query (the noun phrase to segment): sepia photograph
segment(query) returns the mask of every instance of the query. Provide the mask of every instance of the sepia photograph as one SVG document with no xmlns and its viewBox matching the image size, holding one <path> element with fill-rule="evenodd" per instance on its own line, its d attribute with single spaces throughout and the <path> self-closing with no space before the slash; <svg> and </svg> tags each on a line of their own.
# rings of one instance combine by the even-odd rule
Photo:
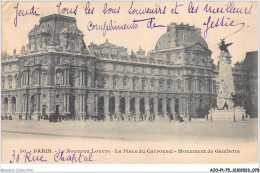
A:
<svg viewBox="0 0 260 173">
<path fill-rule="evenodd" d="M 145 2 L 137 1 L 42 1 L 38 2 L 18 1 L 2 1 L 1 8 L 1 162 L 7 164 L 23 163 L 28 164 L 67 163 L 65 164 L 127 163 L 258 163 L 258 1 L 252 1 L 183 1 L 149 1 Z M 247 172 L 258 172 L 260 167 L 248 168 Z M 230 169 L 228 172 L 236 172 L 236 168 Z"/>
</svg>

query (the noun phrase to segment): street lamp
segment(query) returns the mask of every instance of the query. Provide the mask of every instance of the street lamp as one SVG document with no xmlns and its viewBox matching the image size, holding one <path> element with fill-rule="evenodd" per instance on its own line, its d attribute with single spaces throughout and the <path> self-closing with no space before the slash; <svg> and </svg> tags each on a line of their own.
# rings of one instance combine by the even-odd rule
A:
<svg viewBox="0 0 260 173">
<path fill-rule="evenodd" d="M 235 115 L 235 106 L 234 109 L 234 122 L 236 122 Z"/>
<path fill-rule="evenodd" d="M 212 108 L 211 108 L 210 112 L 211 111 L 210 115 L 211 113 L 210 118 L 210 122 L 213 122 L 212 117 Z M 212 107 L 211 105 L 210 103 L 210 107 Z"/>
</svg>

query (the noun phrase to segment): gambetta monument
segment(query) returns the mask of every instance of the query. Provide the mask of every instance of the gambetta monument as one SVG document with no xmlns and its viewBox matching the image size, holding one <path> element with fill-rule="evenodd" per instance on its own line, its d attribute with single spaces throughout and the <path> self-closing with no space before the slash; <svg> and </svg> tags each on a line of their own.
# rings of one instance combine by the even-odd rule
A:
<svg viewBox="0 0 260 173">
<path fill-rule="evenodd" d="M 218 83 L 217 98 L 217 103 L 215 107 L 212 111 L 213 121 L 216 120 L 231 120 L 235 121 L 237 119 L 241 120 L 244 113 L 245 115 L 245 112 L 244 108 L 235 105 L 234 102 L 235 91 L 234 87 L 233 74 L 232 76 L 231 57 L 232 57 L 228 50 L 228 46 L 232 45 L 233 43 L 226 44 L 224 40 L 221 39 L 221 43 L 219 44 L 218 44 L 221 51 L 220 55 L 218 56 L 219 60 L 218 62 L 219 74 L 217 79 Z"/>
</svg>

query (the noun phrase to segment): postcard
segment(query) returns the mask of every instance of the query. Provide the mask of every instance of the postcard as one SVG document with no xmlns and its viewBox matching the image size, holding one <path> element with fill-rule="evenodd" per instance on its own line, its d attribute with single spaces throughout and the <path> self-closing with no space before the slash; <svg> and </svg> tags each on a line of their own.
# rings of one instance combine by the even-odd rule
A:
<svg viewBox="0 0 260 173">
<path fill-rule="evenodd" d="M 2 5 L 1 52 L 1 155 L 2 163 L 15 164 L 62 164 L 131 163 L 258 163 L 258 1 L 222 1 L 218 2 L 206 1 L 117 1 L 41 1 L 37 2 L 21 1 L 3 1 Z M 259 171 L 258 167 L 247 171 Z"/>
</svg>

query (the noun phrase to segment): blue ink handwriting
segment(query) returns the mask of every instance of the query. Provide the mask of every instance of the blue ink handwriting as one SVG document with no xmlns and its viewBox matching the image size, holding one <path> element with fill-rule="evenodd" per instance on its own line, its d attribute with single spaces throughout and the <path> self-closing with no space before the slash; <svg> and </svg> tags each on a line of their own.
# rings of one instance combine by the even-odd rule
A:
<svg viewBox="0 0 260 173">
<path fill-rule="evenodd" d="M 113 21 L 112 19 L 107 23 L 108 22 L 103 22 L 105 23 L 100 25 L 98 24 L 94 24 L 91 20 L 88 24 L 87 27 L 88 31 L 98 30 L 102 30 L 103 32 L 103 36 L 105 36 L 107 32 L 107 31 L 120 30 L 133 30 L 138 28 L 138 25 L 134 22 L 130 24 L 117 24 L 117 21 Z"/>
<path fill-rule="evenodd" d="M 120 6 L 117 8 L 108 8 L 108 6 L 106 2 L 104 5 L 104 8 L 102 12 L 104 13 L 102 14 L 116 14 L 120 13 Z"/>
<path fill-rule="evenodd" d="M 153 17 L 151 18 L 144 19 L 138 20 L 134 19 L 133 23 L 134 22 L 135 23 L 144 21 L 148 21 L 147 24 L 147 28 L 154 29 L 152 28 L 162 27 L 166 27 L 162 25 L 156 25 L 156 23 L 153 23 L 155 19 L 155 17 Z"/>
<path fill-rule="evenodd" d="M 74 152 L 72 155 L 67 155 L 66 157 L 63 151 L 61 152 L 56 152 L 54 156 L 54 161 L 57 162 L 65 162 L 70 161 L 71 163 L 75 163 L 79 162 L 77 163 L 86 162 L 90 162 L 94 161 L 92 159 L 92 152 L 88 153 L 88 155 L 84 155 L 81 153 L 78 154 L 80 155 L 76 155 Z"/>
<path fill-rule="evenodd" d="M 192 1 L 191 1 L 188 6 L 188 13 L 197 13 L 198 12 L 199 6 L 196 7 L 194 6 Z"/>
<path fill-rule="evenodd" d="M 44 159 L 43 156 L 34 155 L 30 152 L 26 152 L 24 155 L 24 163 L 30 162 L 28 163 L 35 162 L 40 162 L 38 161 L 42 162 L 46 162 L 48 161 Z M 20 157 L 20 155 L 19 154 L 15 155 L 15 150 L 13 150 L 12 159 L 11 161 L 10 159 L 10 163 L 15 163 L 13 162 L 19 163 Z"/>
<path fill-rule="evenodd" d="M 75 8 L 73 8 L 61 7 L 62 3 L 61 1 L 58 5 L 55 6 L 58 8 L 58 14 L 72 14 L 77 15 L 78 4 Z"/>
<path fill-rule="evenodd" d="M 239 7 L 241 8 L 239 8 L 235 6 L 235 2 L 228 1 L 230 2 L 228 2 L 226 7 L 223 7 L 219 8 L 221 7 L 214 8 L 208 4 L 206 4 L 203 11 L 207 13 L 211 13 L 213 14 L 220 13 L 224 13 L 241 14 L 251 14 L 252 6 L 252 4 L 250 8 L 247 7 L 243 8 Z"/>
<path fill-rule="evenodd" d="M 14 7 L 16 14 L 14 20 L 14 26 L 17 27 L 18 21 L 18 17 L 21 17 L 30 15 L 35 16 L 39 16 L 38 11 L 36 11 L 40 9 L 38 7 L 37 10 L 34 6 L 34 5 L 30 8 L 32 9 L 27 10 L 19 9 L 19 3 L 16 3 L 18 4 Z"/>
<path fill-rule="evenodd" d="M 172 8 L 171 10 L 171 14 L 179 14 L 177 11 L 178 7 L 183 6 L 183 4 L 178 4 L 178 2 L 175 3 L 175 8 Z"/>
<path fill-rule="evenodd" d="M 210 15 L 208 18 L 208 21 L 203 23 L 204 26 L 206 26 L 206 28 L 204 32 L 204 39 L 205 39 L 209 30 L 212 29 L 219 27 L 234 27 L 239 26 L 241 27 L 234 32 L 227 36 L 227 37 L 223 38 L 224 39 L 238 32 L 242 30 L 242 29 L 245 25 L 246 24 L 242 22 L 240 23 L 235 23 L 235 21 L 230 19 L 229 17 L 225 18 L 223 15 L 222 19 L 218 18 L 217 19 L 215 22 L 211 17 Z"/>
<path fill-rule="evenodd" d="M 85 11 L 86 16 L 88 14 L 94 14 L 94 7 L 92 8 L 90 7 L 90 3 L 89 0 L 86 4 Z"/>
<path fill-rule="evenodd" d="M 156 5 L 155 4 L 155 8 L 149 8 L 137 9 L 133 7 L 134 3 L 133 0 L 131 4 L 131 5 L 128 11 L 129 14 L 143 15 L 144 14 L 165 14 L 166 10 L 166 6 L 165 5 L 162 9 L 160 6 Z"/>
</svg>

